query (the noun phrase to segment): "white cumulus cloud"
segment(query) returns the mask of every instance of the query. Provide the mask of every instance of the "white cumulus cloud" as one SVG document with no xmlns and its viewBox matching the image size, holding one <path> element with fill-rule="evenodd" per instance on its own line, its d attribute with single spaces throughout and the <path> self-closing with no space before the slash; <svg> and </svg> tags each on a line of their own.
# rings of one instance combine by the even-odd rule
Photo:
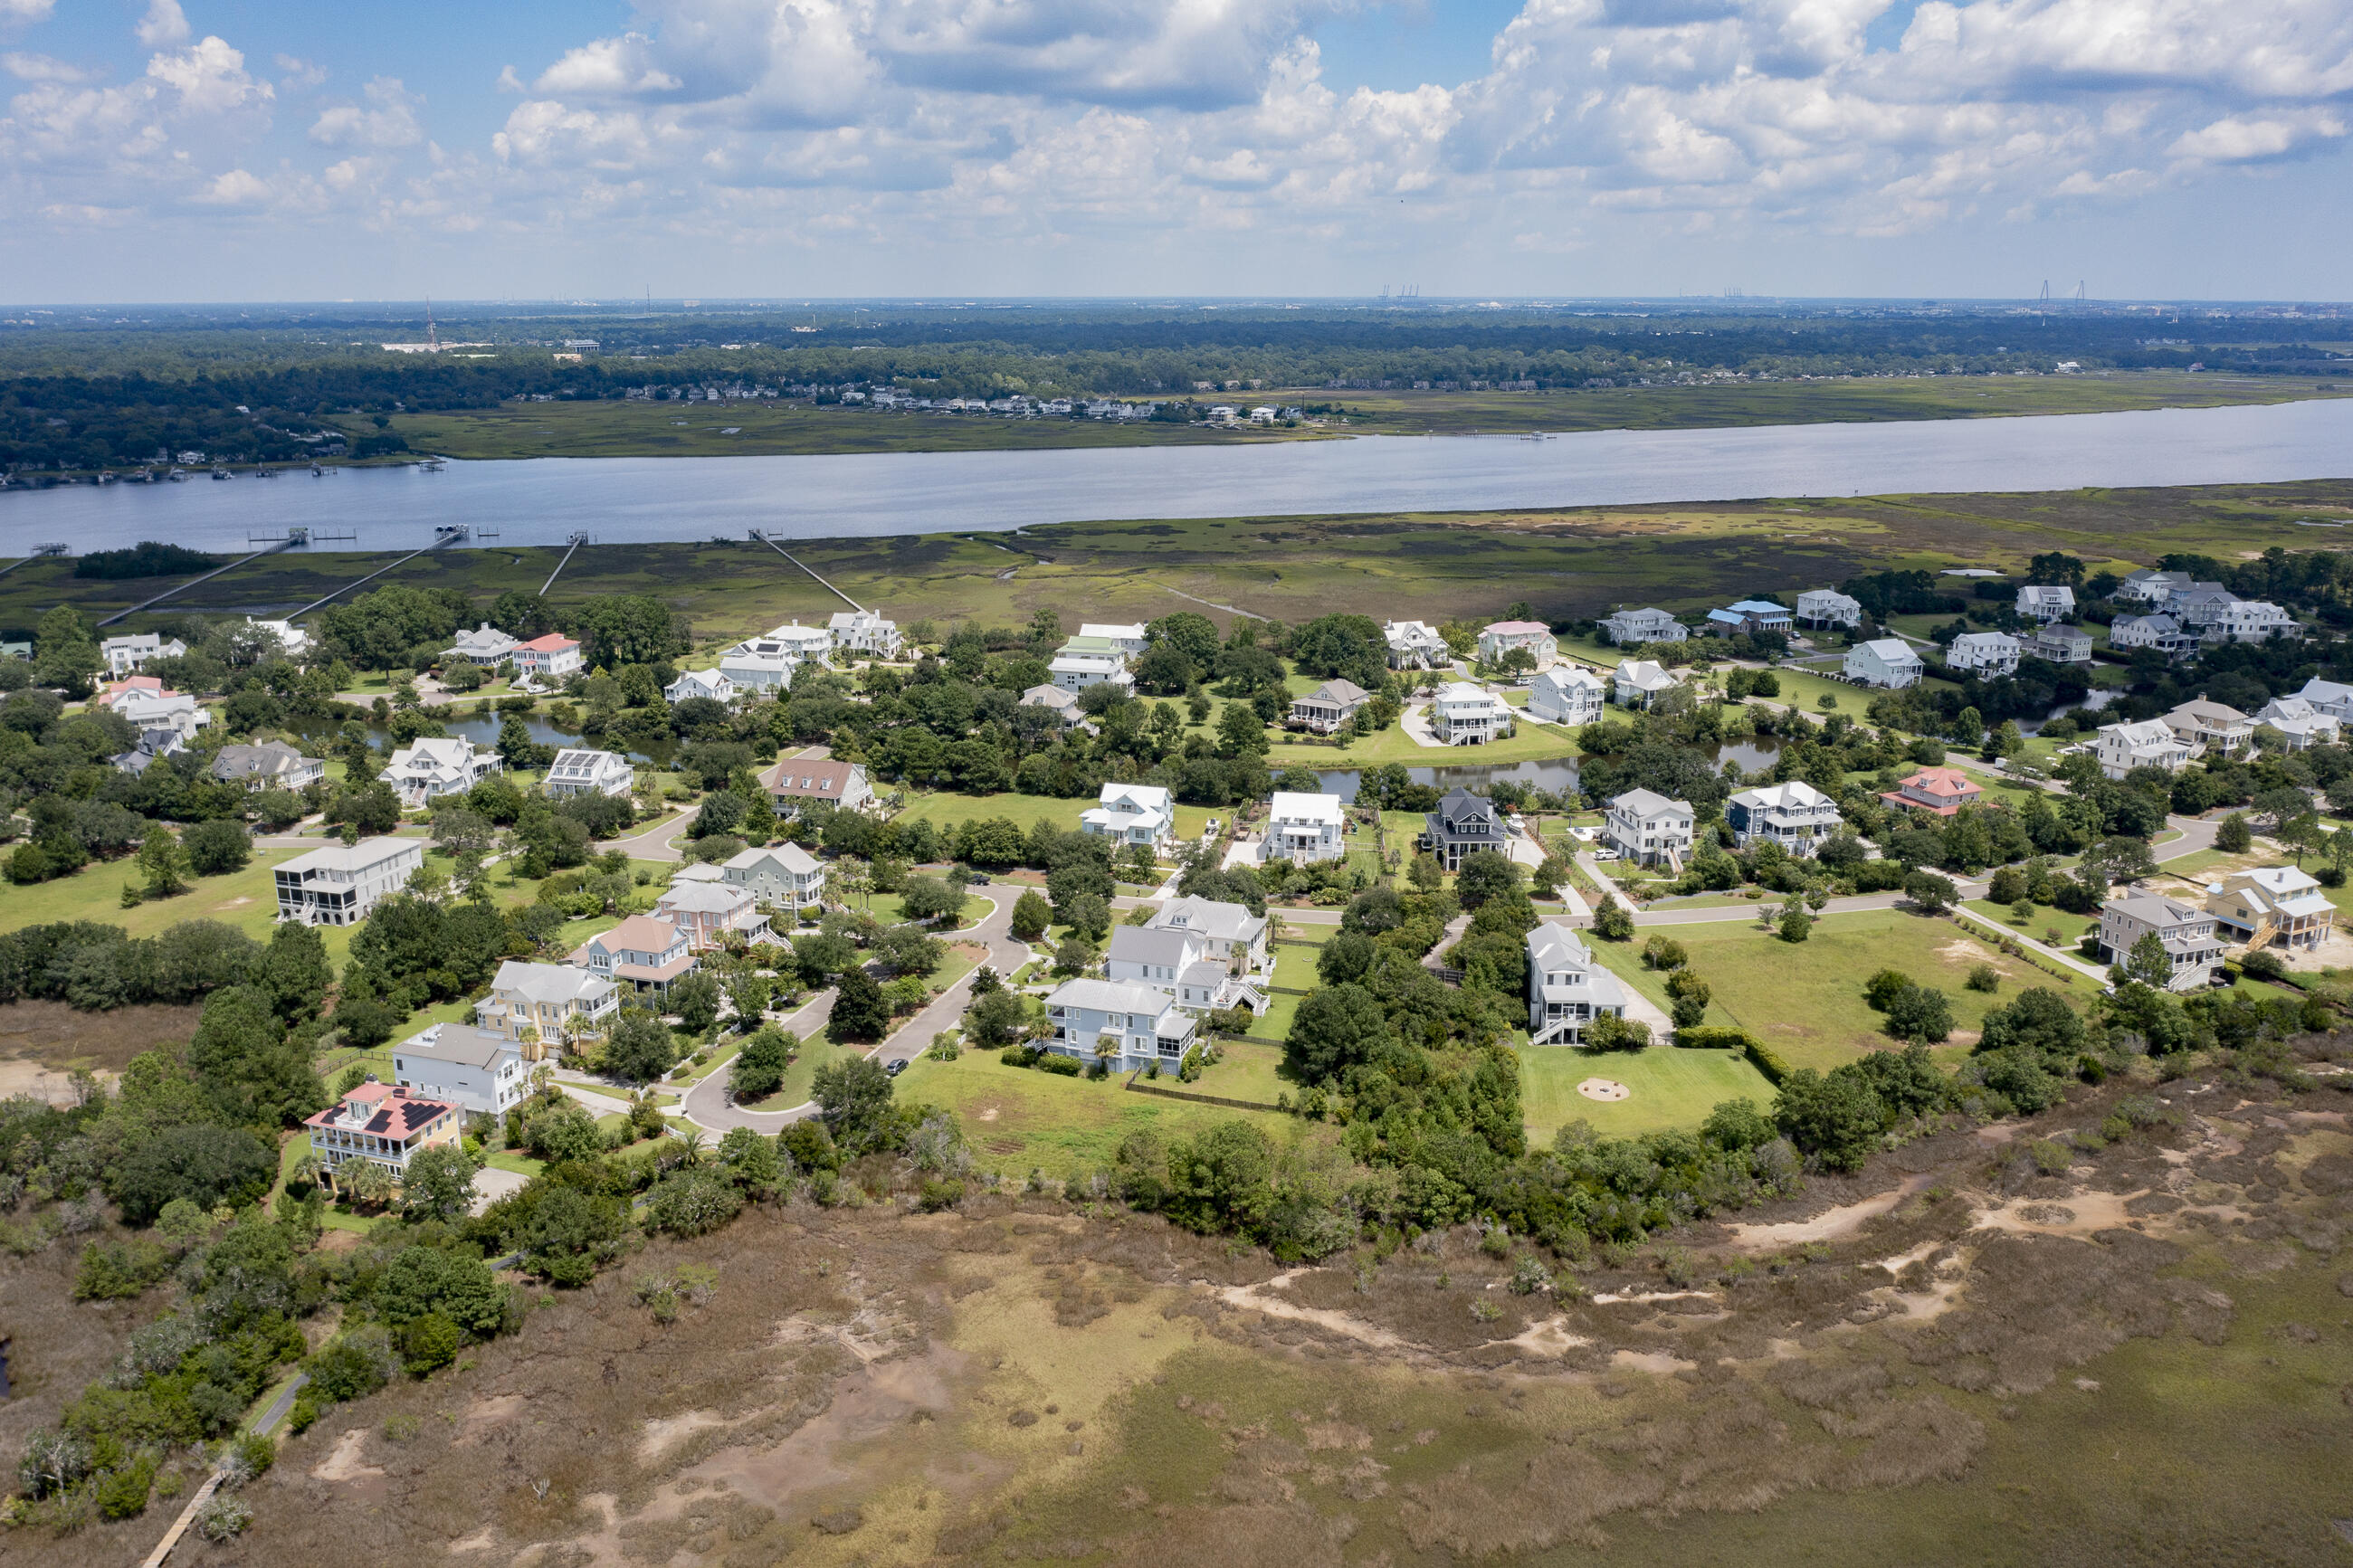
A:
<svg viewBox="0 0 2353 1568">
<path fill-rule="evenodd" d="M 192 35 L 192 29 L 177 0 L 151 0 L 147 11 L 133 31 L 142 46 L 150 48 L 161 48 L 186 42 Z"/>
<path fill-rule="evenodd" d="M 309 139 L 315 144 L 329 147 L 357 146 L 387 150 L 416 145 L 425 137 L 415 110 L 420 101 L 407 92 L 400 79 L 380 76 L 371 80 L 364 89 L 365 103 L 333 105 L 322 110 L 309 131 Z"/>
</svg>

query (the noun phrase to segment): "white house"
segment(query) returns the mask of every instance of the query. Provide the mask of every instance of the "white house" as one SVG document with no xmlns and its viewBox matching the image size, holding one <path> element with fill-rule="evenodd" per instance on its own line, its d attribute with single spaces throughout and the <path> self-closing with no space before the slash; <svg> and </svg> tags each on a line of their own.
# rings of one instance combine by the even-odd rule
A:
<svg viewBox="0 0 2353 1568">
<path fill-rule="evenodd" d="M 1528 1024 L 1530 1046 L 1579 1045 L 1591 1023 L 1599 1016 L 1623 1016 L 1627 1001 L 1621 984 L 1574 931 L 1564 925 L 1545 921 L 1526 933 Z"/>
<path fill-rule="evenodd" d="M 300 659 L 312 645 L 309 632 L 293 626 L 286 620 L 260 618 L 248 616 L 247 625 L 250 630 L 268 635 L 275 643 L 278 652 L 289 659 Z"/>
<path fill-rule="evenodd" d="M 270 741 L 250 745 L 234 744 L 224 746 L 215 754 L 211 770 L 214 779 L 226 783 L 242 782 L 251 790 L 277 788 L 297 791 L 324 777 L 324 762 L 305 756 L 283 742 Z"/>
<path fill-rule="evenodd" d="M 502 763 L 496 752 L 461 738 L 420 738 L 392 753 L 380 778 L 394 790 L 406 808 L 416 808 L 438 796 L 463 793 L 485 777 L 502 770 Z"/>
<path fill-rule="evenodd" d="M 1558 664 L 1537 674 L 1532 683 L 1526 712 L 1533 719 L 1566 725 L 1579 726 L 1599 721 L 1605 708 L 1605 681 L 1596 673 L 1575 665 Z"/>
<path fill-rule="evenodd" d="M 1079 979 L 1066 982 L 1047 996 L 1044 1006 L 1052 1035 L 1043 1043 L 1047 1049 L 1088 1062 L 1103 1061 L 1108 1070 L 1124 1073 L 1158 1063 L 1165 1068 L 1176 1068 L 1192 1045 L 1197 1026 L 1195 1018 L 1177 1005 L 1171 993 L 1137 982 Z"/>
<path fill-rule="evenodd" d="M 2073 587 L 2064 585 L 2023 585 L 2018 589 L 2015 603 L 2016 614 L 2024 618 L 2046 622 L 2062 619 L 2074 613 L 2075 602 Z"/>
<path fill-rule="evenodd" d="M 796 655 L 775 648 L 744 647 L 723 654 L 716 673 L 735 692 L 765 692 L 789 689 L 797 667 L 804 661 Z"/>
<path fill-rule="evenodd" d="M 1888 637 L 1859 643 L 1846 652 L 1841 671 L 1850 681 L 1887 689 L 1900 689 L 1916 683 L 1922 677 L 1925 666 L 1916 652 L 1900 638 Z"/>
<path fill-rule="evenodd" d="M 1614 700 L 1618 706 L 1648 710 L 1662 694 L 1683 683 L 1683 675 L 1654 661 L 1629 659 L 1620 663 L 1614 673 Z"/>
<path fill-rule="evenodd" d="M 2194 651 L 2198 644 L 2194 635 L 2185 630 L 2170 614 L 2158 613 L 2144 616 L 2118 617 L 2110 626 L 2109 640 L 2112 647 L 2126 650 L 2154 647 L 2174 658 Z"/>
<path fill-rule="evenodd" d="M 1645 865 L 1667 864 L 1680 870 L 1682 858 L 1692 848 L 1694 811 L 1690 803 L 1667 798 L 1640 787 L 1612 798 L 1606 805 L 1604 833 L 1625 858 Z"/>
<path fill-rule="evenodd" d="M 1078 636 L 1108 643 L 1131 660 L 1142 656 L 1150 644 L 1144 624 L 1106 624 L 1088 623 L 1082 625 Z"/>
<path fill-rule="evenodd" d="M 1333 734 L 1352 721 L 1359 710 L 1371 700 L 1371 694 L 1351 681 L 1342 679 L 1328 680 L 1314 691 L 1293 700 L 1287 717 L 1288 725 L 1324 734 Z"/>
<path fill-rule="evenodd" d="M 1098 805 L 1081 814 L 1081 831 L 1107 837 L 1122 847 L 1143 845 L 1158 851 L 1173 844 L 1174 813 L 1170 791 L 1163 786 L 1108 781 L 1101 786 Z"/>
<path fill-rule="evenodd" d="M 665 991 L 673 981 L 700 965 L 687 932 L 669 921 L 642 914 L 629 916 L 611 930 L 591 937 L 566 960 L 595 975 L 631 987 L 632 992 Z"/>
<path fill-rule="evenodd" d="M 1976 675 L 1982 679 L 1993 679 L 2015 674 L 2021 650 L 2019 640 L 2000 632 L 1985 633 L 1966 633 L 1957 636 L 1947 652 L 1947 663 L 1954 669 Z"/>
<path fill-rule="evenodd" d="M 1071 648 L 1068 644 L 1050 661 L 1048 667 L 1054 685 L 1074 693 L 1093 685 L 1109 684 L 1129 690 L 1133 688 L 1134 679 L 1127 669 L 1125 658 L 1114 649 Z"/>
<path fill-rule="evenodd" d="M 2204 582 L 2174 590 L 2166 608 L 2185 629 L 2202 634 L 2208 626 L 2224 616 L 2231 605 L 2239 602 L 2236 595 L 2219 583 Z"/>
<path fill-rule="evenodd" d="M 355 846 L 331 845 L 300 855 L 275 867 L 273 875 L 280 919 L 312 925 L 353 925 L 364 921 L 383 898 L 401 889 L 424 862 L 424 840 L 386 837 L 364 838 Z"/>
<path fill-rule="evenodd" d="M 444 663 L 468 663 L 492 668 L 508 660 L 520 640 L 483 621 L 476 629 L 458 631 L 453 646 L 443 652 Z"/>
<path fill-rule="evenodd" d="M 673 705 L 692 699 L 706 699 L 724 703 L 732 702 L 739 691 L 735 684 L 723 670 L 715 669 L 684 671 L 664 689 L 664 699 Z"/>
<path fill-rule="evenodd" d="M 834 635 L 830 627 L 801 625 L 797 619 L 769 630 L 754 641 L 807 663 L 826 664 L 834 647 Z"/>
<path fill-rule="evenodd" d="M 1265 858 L 1282 858 L 1302 863 L 1344 858 L 1345 816 L 1337 794 L 1276 791 L 1271 795 L 1265 846 Z"/>
<path fill-rule="evenodd" d="M 575 1048 L 586 1040 L 601 1036 L 619 1009 L 619 991 L 611 977 L 568 964 L 544 963 L 509 959 L 502 962 L 491 981 L 489 996 L 475 1005 L 476 1025 L 515 1042 L 525 1059 L 541 1060 L 552 1052 Z"/>
<path fill-rule="evenodd" d="M 454 1023 L 434 1024 L 393 1047 L 395 1084 L 420 1094 L 456 1104 L 470 1113 L 501 1116 L 531 1092 L 521 1052 L 515 1042 L 499 1031 Z"/>
<path fill-rule="evenodd" d="M 1267 1005 L 1262 978 L 1211 953 L 1205 934 L 1181 928 L 1155 925 L 1143 927 L 1121 926 L 1113 933 L 1105 956 L 1105 978 L 1113 982 L 1147 986 L 1169 995 L 1185 1012 L 1198 1016 L 1242 1005 L 1261 1013 Z"/>
<path fill-rule="evenodd" d="M 1680 642 L 1688 639 L 1689 630 L 1666 611 L 1653 607 L 1617 611 L 1598 623 L 1609 633 L 1612 643 L 1622 647 L 1659 642 Z"/>
<path fill-rule="evenodd" d="M 2052 623 L 2041 626 L 2022 646 L 2022 655 L 2058 664 L 2089 663 L 2092 659 L 2094 644 L 2091 634 L 2079 626 L 2060 623 Z"/>
<path fill-rule="evenodd" d="M 516 645 L 510 655 L 516 667 L 519 679 L 526 679 L 543 683 L 557 682 L 584 667 L 581 644 L 575 639 L 554 633 Z"/>
<path fill-rule="evenodd" d="M 171 691 L 132 690 L 117 694 L 108 706 L 139 732 L 139 753 L 151 757 L 180 753 L 194 741 L 198 731 L 211 724 L 212 714 L 199 706 L 193 695 Z"/>
<path fill-rule="evenodd" d="M 2166 605 L 2177 590 L 2189 588 L 2194 581 L 2189 573 L 2168 572 L 2148 568 L 2137 570 L 2126 575 L 2112 593 L 2112 598 L 2118 602 L 2154 606 Z"/>
<path fill-rule="evenodd" d="M 745 849 L 723 864 L 723 879 L 728 885 L 747 889 L 763 903 L 797 910 L 823 904 L 827 867 L 797 845 L 786 845 Z"/>
<path fill-rule="evenodd" d="M 1794 781 L 1747 789 L 1730 796 L 1725 816 L 1738 846 L 1746 847 L 1761 843 L 1775 843 L 1794 857 L 1811 858 L 1821 842 L 1837 833 L 1841 820 L 1837 803 L 1808 783 Z"/>
<path fill-rule="evenodd" d="M 613 752 L 566 747 L 556 752 L 543 783 L 543 793 L 554 798 L 591 795 L 627 796 L 634 785 L 634 768 L 626 757 Z"/>
<path fill-rule="evenodd" d="M 1793 628 L 1792 611 L 1772 600 L 1742 600 L 1722 609 L 1709 611 L 1704 629 L 1711 636 L 1727 636 L 1767 632 L 1787 634 Z"/>
<path fill-rule="evenodd" d="M 2103 959 L 2112 963 L 2122 963 L 2143 935 L 2156 933 L 2170 962 L 2166 989 L 2189 992 L 2209 984 L 2219 972 L 2223 952 L 2215 917 L 2198 907 L 2152 893 L 2134 893 L 2102 906 L 2099 940 Z"/>
<path fill-rule="evenodd" d="M 1018 706 L 1041 708 L 1055 715 L 1065 729 L 1081 723 L 1084 717 L 1073 691 L 1050 684 L 1041 684 L 1024 689 L 1018 700 Z"/>
<path fill-rule="evenodd" d="M 2343 722 L 2334 715 L 2324 712 L 2304 698 L 2290 696 L 2272 699 L 2252 720 L 2257 731 L 2275 737 L 2278 749 L 2299 752 L 2316 744 L 2334 744 L 2338 739 Z"/>
<path fill-rule="evenodd" d="M 1419 620 L 1385 622 L 1382 629 L 1389 667 L 1397 670 L 1440 668 L 1451 662 L 1451 653 L 1440 632 Z"/>
<path fill-rule="evenodd" d="M 776 815 L 788 819 L 797 816 L 807 803 L 818 802 L 842 809 L 863 810 L 876 801 L 865 766 L 833 759 L 825 746 L 814 746 L 781 759 L 759 774 L 762 784 L 771 795 Z"/>
<path fill-rule="evenodd" d="M 1512 732 L 1512 716 L 1508 705 L 1498 697 L 1469 682 L 1453 681 L 1440 686 L 1430 703 L 1430 731 L 1440 743 L 1449 746 L 1481 744 Z"/>
<path fill-rule="evenodd" d="M 1794 613 L 1796 623 L 1813 626 L 1841 626 L 1857 629 L 1862 623 L 1863 612 L 1859 601 L 1834 589 L 1809 590 L 1799 595 Z"/>
<path fill-rule="evenodd" d="M 828 627 L 835 651 L 862 653 L 886 658 L 896 656 L 902 637 L 896 624 L 881 616 L 877 612 L 862 609 L 832 614 Z"/>
<path fill-rule="evenodd" d="M 1481 661 L 1498 665 L 1512 652 L 1525 650 L 1534 658 L 1539 669 L 1550 666 L 1557 657 L 1557 644 L 1546 625 L 1532 621 L 1501 621 L 1486 626 L 1478 635 L 1477 650 Z"/>
<path fill-rule="evenodd" d="M 2241 870 L 2207 888 L 2206 912 L 2216 918 L 2218 936 L 2226 942 L 2245 943 L 2251 950 L 2276 945 L 2310 950 L 2326 941 L 2333 928 L 2334 906 L 2316 879 L 2295 868 L 2278 866 Z"/>
<path fill-rule="evenodd" d="M 2176 773 L 2188 766 L 2193 748 L 2160 720 L 2121 723 L 2101 726 L 2096 731 L 2094 754 L 2106 778 L 2119 781 L 2136 767 L 2156 767 Z"/>
<path fill-rule="evenodd" d="M 1270 948 L 1271 921 L 1265 915 L 1252 915 L 1246 906 L 1189 894 L 1169 900 L 1147 922 L 1148 928 L 1183 930 L 1202 939 L 1208 958 L 1240 973 L 1271 981 L 1275 969 Z"/>
<path fill-rule="evenodd" d="M 104 639 L 100 643 L 100 653 L 109 671 L 117 678 L 130 675 L 154 659 L 185 657 L 187 651 L 185 644 L 176 638 L 165 639 L 157 633 L 132 635 Z"/>
<path fill-rule="evenodd" d="M 2348 721 L 2353 721 L 2353 686 L 2312 677 L 2295 695 L 2309 702 L 2318 712 Z"/>
<path fill-rule="evenodd" d="M 2263 601 L 2237 599 L 2219 607 L 2219 613 L 2206 624 L 2202 637 L 2209 641 L 2230 642 L 2255 642 L 2301 637 L 2303 628 L 2289 613 L 2277 605 Z"/>
</svg>

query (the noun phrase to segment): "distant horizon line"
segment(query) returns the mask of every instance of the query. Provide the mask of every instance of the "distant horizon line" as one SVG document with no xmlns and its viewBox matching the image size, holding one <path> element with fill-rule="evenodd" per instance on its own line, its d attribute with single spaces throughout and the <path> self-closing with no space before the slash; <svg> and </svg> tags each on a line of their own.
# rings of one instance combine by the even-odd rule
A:
<svg viewBox="0 0 2353 1568">
<path fill-rule="evenodd" d="M 1003 309 L 1050 307 L 1341 309 L 1493 309 L 1574 307 L 1651 308 L 1865 307 L 1904 309 L 1988 308 L 2052 311 L 2191 309 L 2347 310 L 2353 301 L 2284 298 L 2094 297 L 1760 294 L 1532 295 L 950 295 L 649 296 L 430 297 L 434 309 L 617 309 L 693 310 L 863 309 L 867 308 Z M 0 310 L 47 314 L 111 310 L 313 310 L 390 307 L 425 309 L 427 295 L 410 299 L 390 297 L 285 300 L 28 301 L 0 302 Z"/>
</svg>

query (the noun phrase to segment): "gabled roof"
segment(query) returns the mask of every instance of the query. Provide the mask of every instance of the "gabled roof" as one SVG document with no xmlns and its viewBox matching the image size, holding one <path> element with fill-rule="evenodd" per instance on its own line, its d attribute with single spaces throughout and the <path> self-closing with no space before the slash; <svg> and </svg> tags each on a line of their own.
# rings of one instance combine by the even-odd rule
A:
<svg viewBox="0 0 2353 1568">
<path fill-rule="evenodd" d="M 1919 656 L 1910 646 L 1900 639 L 1892 637 L 1869 640 L 1856 645 L 1852 651 L 1869 653 L 1884 664 L 1920 663 Z"/>
<path fill-rule="evenodd" d="M 1271 795 L 1270 815 L 1271 819 L 1284 820 L 1303 818 L 1322 822 L 1339 822 L 1344 820 L 1343 807 L 1337 795 L 1325 793 L 1275 791 Z"/>
<path fill-rule="evenodd" d="M 577 648 L 581 646 L 578 641 L 555 633 L 551 633 L 518 645 L 519 648 L 551 653 Z"/>
<path fill-rule="evenodd" d="M 497 1031 L 445 1023 L 433 1025 L 393 1047 L 396 1054 L 482 1069 L 491 1068 L 501 1056 L 520 1056 L 519 1047 Z"/>
<path fill-rule="evenodd" d="M 1106 961 L 1182 967 L 1191 963 L 1203 934 L 1187 928 L 1158 926 L 1135 927 L 1123 925 L 1114 930 L 1106 952 Z"/>
<path fill-rule="evenodd" d="M 1549 626 L 1543 623 L 1523 620 L 1507 620 L 1489 624 L 1482 629 L 1485 633 L 1502 636 L 1549 635 Z"/>
<path fill-rule="evenodd" d="M 657 899 L 658 910 L 719 914 L 729 914 L 746 907 L 754 900 L 749 889 L 723 882 L 686 882 L 674 884 Z"/>
<path fill-rule="evenodd" d="M 1178 928 L 1201 933 L 1218 941 L 1250 941 L 1268 925 L 1266 917 L 1252 915 L 1244 905 L 1187 895 L 1169 900 L 1147 924 L 1155 928 Z"/>
<path fill-rule="evenodd" d="M 610 986 L 610 981 L 568 965 L 507 960 L 501 963 L 491 984 L 493 994 L 508 992 L 535 1003 L 562 1003 L 592 995 Z"/>
<path fill-rule="evenodd" d="M 821 863 L 797 845 L 785 844 L 777 847 L 746 848 L 724 863 L 726 869 L 750 871 L 767 862 L 774 862 L 787 872 L 796 875 L 805 875 L 820 868 Z"/>
<path fill-rule="evenodd" d="M 1048 1006 L 1074 1006 L 1099 1011 L 1145 1014 L 1155 1019 L 1175 1006 L 1167 994 L 1140 983 L 1082 978 L 1067 981 L 1046 997 Z"/>
<path fill-rule="evenodd" d="M 1957 799 L 1982 794 L 1981 787 L 1960 770 L 1940 766 L 1926 766 L 1902 779 L 1901 787 L 1905 790 L 1942 798 Z"/>
<path fill-rule="evenodd" d="M 1736 793 L 1729 801 L 1754 810 L 1768 810 L 1778 808 L 1813 808 L 1834 805 L 1831 798 L 1814 786 L 1800 780 L 1792 780 L 1781 784 L 1754 787 Z"/>
<path fill-rule="evenodd" d="M 1335 679 L 1325 682 L 1306 697 L 1298 700 L 1319 701 L 1343 706 L 1362 703 L 1369 699 L 1370 694 L 1359 686 L 1344 679 Z"/>
<path fill-rule="evenodd" d="M 681 944 L 687 940 L 685 934 L 670 922 L 643 914 L 628 916 L 614 928 L 588 938 L 584 947 L 597 947 L 607 952 L 624 950 L 659 953 Z"/>
<path fill-rule="evenodd" d="M 377 1082 L 361 1084 L 342 1097 L 336 1103 L 305 1120 L 307 1125 L 322 1128 L 335 1126 L 346 1131 L 400 1140 L 427 1128 L 442 1117 L 456 1113 L 460 1108 L 452 1103 L 412 1094 L 408 1090 Z M 341 1121 L 347 1106 L 372 1110 L 365 1123 Z"/>
</svg>

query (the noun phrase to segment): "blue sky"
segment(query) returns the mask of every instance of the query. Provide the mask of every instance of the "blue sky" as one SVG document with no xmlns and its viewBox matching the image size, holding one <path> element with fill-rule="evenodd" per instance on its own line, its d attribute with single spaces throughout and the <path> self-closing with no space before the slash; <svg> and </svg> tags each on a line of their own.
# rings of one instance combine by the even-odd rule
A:
<svg viewBox="0 0 2353 1568">
<path fill-rule="evenodd" d="M 2353 123 L 2353 0 L 649 0 L 325 7 L 280 0 L 0 0 L 0 297 L 13 302 L 89 300 L 923 294 L 1368 294 L 1404 282 L 1443 296 L 1718 293 L 2009 298 L 2084 280 L 2097 297 L 2346 299 L 2353 237 L 2343 152 Z"/>
</svg>

